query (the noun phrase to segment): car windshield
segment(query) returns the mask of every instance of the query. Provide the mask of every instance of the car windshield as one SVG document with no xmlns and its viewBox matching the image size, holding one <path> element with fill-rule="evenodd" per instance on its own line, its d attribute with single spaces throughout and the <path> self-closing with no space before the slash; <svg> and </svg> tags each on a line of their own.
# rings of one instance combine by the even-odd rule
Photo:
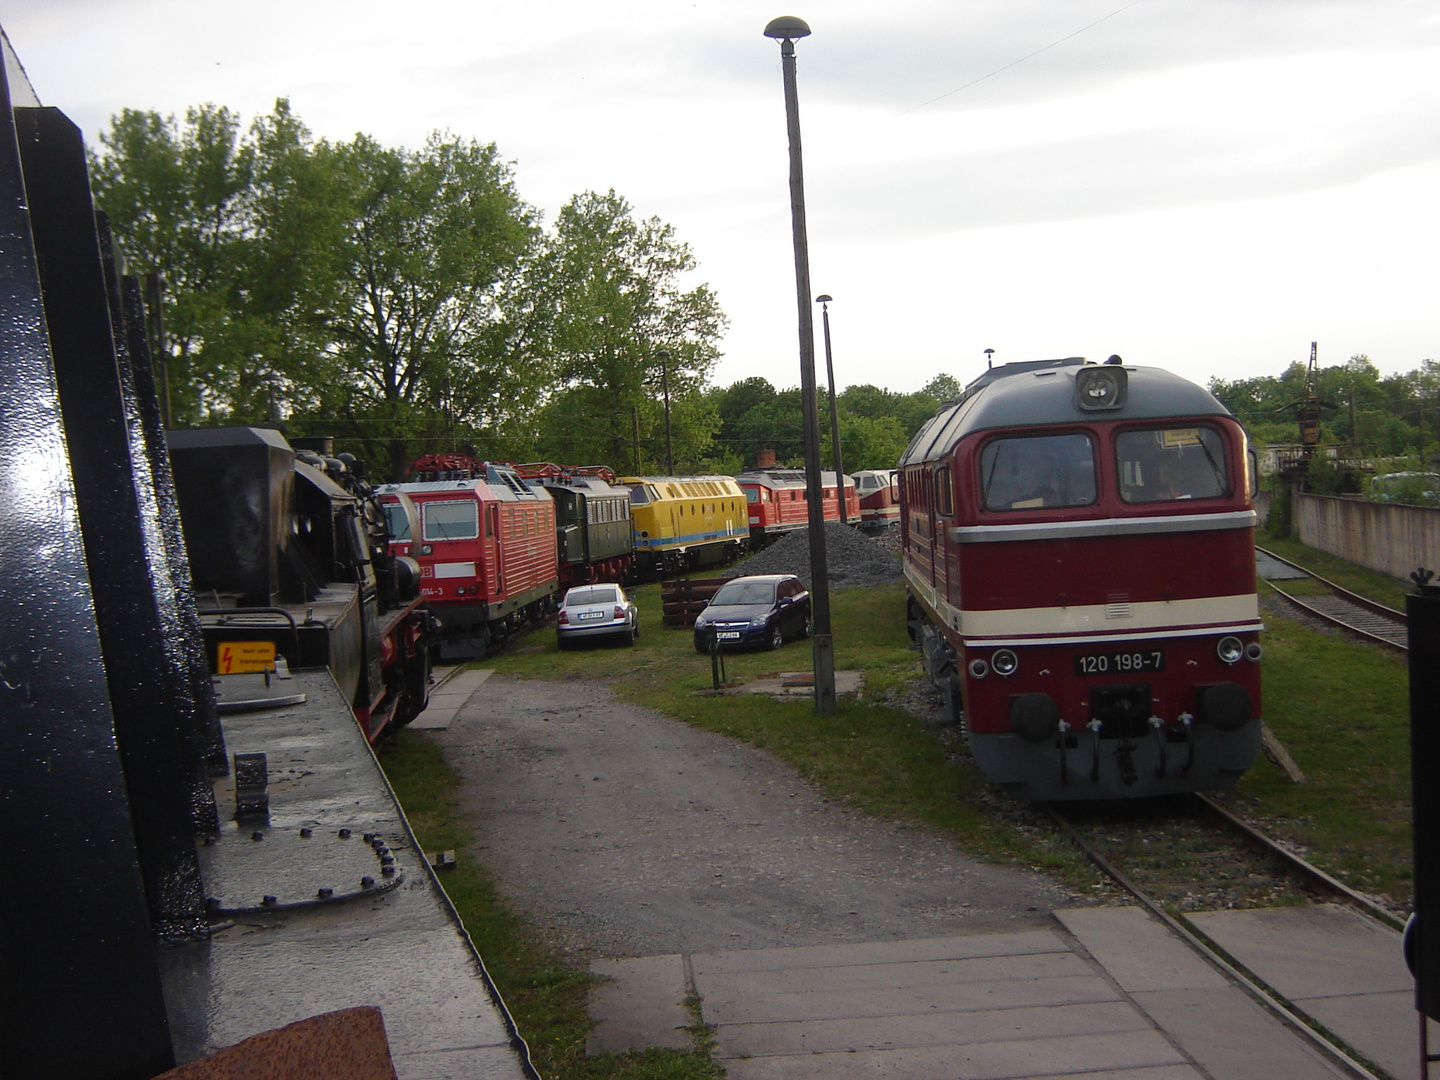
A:
<svg viewBox="0 0 1440 1080">
<path fill-rule="evenodd" d="M 614 586 L 579 589 L 572 589 L 566 596 L 563 604 L 567 607 L 577 607 L 595 605 L 609 604 L 618 602 L 617 590 Z"/>
<path fill-rule="evenodd" d="M 711 603 L 717 606 L 734 605 L 767 604 L 774 602 L 775 586 L 773 582 L 740 580 L 728 583 L 720 588 L 715 595 Z"/>
</svg>

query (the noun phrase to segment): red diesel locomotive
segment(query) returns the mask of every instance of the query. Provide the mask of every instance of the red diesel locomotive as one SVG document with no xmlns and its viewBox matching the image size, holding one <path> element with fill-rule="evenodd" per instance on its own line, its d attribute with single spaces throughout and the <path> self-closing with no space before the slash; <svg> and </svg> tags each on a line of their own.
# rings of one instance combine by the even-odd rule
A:
<svg viewBox="0 0 1440 1080">
<path fill-rule="evenodd" d="M 1125 365 L 1116 356 L 1100 366 L 1079 358 L 1003 365 L 986 372 L 920 430 L 900 460 L 903 555 L 911 635 L 920 643 L 928 673 L 945 694 L 981 770 L 1003 788 L 1026 799 L 1120 798 L 1230 787 L 1253 761 L 1260 744 L 1260 630 L 1255 577 L 1251 462 L 1245 435 L 1232 415 L 1208 391 L 1160 369 Z"/>
<path fill-rule="evenodd" d="M 436 641 L 441 659 L 460 659 L 484 655 L 493 640 L 502 639 L 524 624 L 550 615 L 559 585 L 555 535 L 555 509 L 550 493 L 538 483 L 528 483 L 507 465 L 476 461 L 463 455 L 436 454 L 417 461 L 414 470 L 420 480 L 380 487 L 397 545 L 407 543 L 401 534 L 409 531 L 409 553 L 420 565 L 422 594 L 441 627 Z M 418 512 L 418 523 L 405 522 L 402 495 Z"/>
<path fill-rule="evenodd" d="M 805 472 L 799 469 L 755 468 L 738 473 L 734 479 L 745 493 L 752 547 L 762 547 L 789 532 L 808 526 L 808 505 Z M 840 505 L 836 490 L 836 473 L 824 470 L 821 474 L 823 516 L 826 521 L 840 521 Z M 846 474 L 843 485 L 847 521 L 854 526 L 861 521 L 861 509 L 854 480 Z"/>
<path fill-rule="evenodd" d="M 867 532 L 878 532 L 900 521 L 898 473 L 894 470 L 862 470 L 853 474 L 859 509 L 859 524 L 861 529 Z"/>
</svg>

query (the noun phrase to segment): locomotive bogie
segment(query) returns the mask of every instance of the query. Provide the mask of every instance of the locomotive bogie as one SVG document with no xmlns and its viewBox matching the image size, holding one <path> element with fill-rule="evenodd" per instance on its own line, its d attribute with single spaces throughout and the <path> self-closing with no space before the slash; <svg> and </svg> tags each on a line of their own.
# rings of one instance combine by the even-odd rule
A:
<svg viewBox="0 0 1440 1080">
<path fill-rule="evenodd" d="M 1010 366 L 987 372 L 919 432 L 901 461 L 902 544 L 909 595 L 908 621 L 930 677 L 945 694 L 952 720 L 962 720 L 975 760 L 992 780 L 1025 799 L 1114 798 L 1229 787 L 1252 761 L 1259 747 L 1261 627 L 1256 596 L 1250 478 L 1243 432 L 1218 402 L 1199 387 L 1154 369 L 1087 365 L 1076 359 Z"/>
</svg>

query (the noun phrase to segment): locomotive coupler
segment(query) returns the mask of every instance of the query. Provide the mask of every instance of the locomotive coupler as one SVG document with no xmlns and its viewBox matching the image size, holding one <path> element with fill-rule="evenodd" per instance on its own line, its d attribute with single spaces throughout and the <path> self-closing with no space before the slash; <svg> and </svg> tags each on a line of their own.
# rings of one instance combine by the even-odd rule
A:
<svg viewBox="0 0 1440 1080">
<path fill-rule="evenodd" d="M 1058 724 L 1059 739 L 1057 744 L 1060 752 L 1060 783 L 1062 787 L 1068 785 L 1067 742 L 1066 737 L 1071 726 L 1061 718 Z"/>
<path fill-rule="evenodd" d="M 1163 777 L 1166 769 L 1166 747 L 1163 729 L 1163 720 L 1155 714 L 1148 719 L 1156 738 L 1158 757 L 1155 773 L 1156 777 Z"/>
<path fill-rule="evenodd" d="M 1134 761 L 1133 754 L 1137 746 L 1127 736 L 1116 749 L 1116 755 L 1120 771 L 1120 778 L 1123 784 L 1128 787 L 1136 782 L 1138 775 Z"/>
<path fill-rule="evenodd" d="M 1182 778 L 1186 777 L 1194 764 L 1195 750 L 1195 742 L 1193 728 L 1193 715 L 1187 712 L 1182 712 L 1177 719 L 1185 727 L 1189 746 L 1189 750 L 1186 763 L 1179 774 Z"/>
<path fill-rule="evenodd" d="M 1097 719 L 1093 719 L 1085 725 L 1093 736 L 1093 758 L 1090 778 L 1092 783 L 1098 783 L 1100 775 L 1100 734 L 1103 723 Z"/>
</svg>

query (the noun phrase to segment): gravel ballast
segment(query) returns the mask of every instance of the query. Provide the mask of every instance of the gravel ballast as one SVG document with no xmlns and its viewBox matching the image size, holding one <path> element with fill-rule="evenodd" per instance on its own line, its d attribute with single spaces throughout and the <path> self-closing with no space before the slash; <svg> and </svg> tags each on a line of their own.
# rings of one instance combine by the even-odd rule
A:
<svg viewBox="0 0 1440 1080">
<path fill-rule="evenodd" d="M 898 555 L 883 542 L 863 534 L 854 528 L 834 522 L 827 522 L 824 531 L 829 584 L 832 590 L 894 584 L 903 580 Z M 808 527 L 790 533 L 767 548 L 725 570 L 722 576 L 729 577 L 768 574 L 793 574 L 809 585 L 812 581 Z"/>
</svg>

